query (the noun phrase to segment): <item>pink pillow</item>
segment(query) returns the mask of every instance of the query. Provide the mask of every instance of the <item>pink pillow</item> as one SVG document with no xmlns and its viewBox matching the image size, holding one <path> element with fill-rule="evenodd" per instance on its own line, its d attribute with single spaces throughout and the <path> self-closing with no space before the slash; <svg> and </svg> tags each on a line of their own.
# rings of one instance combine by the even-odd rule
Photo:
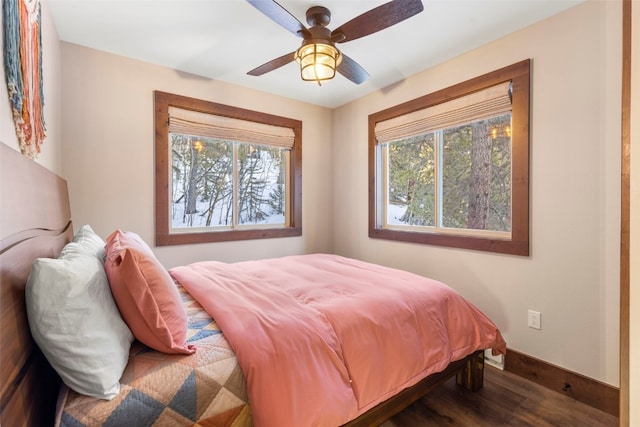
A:
<svg viewBox="0 0 640 427">
<path fill-rule="evenodd" d="M 195 347 L 186 343 L 187 317 L 177 289 L 171 277 L 155 256 L 147 244 L 135 233 L 116 230 L 106 240 L 106 250 L 105 269 L 114 298 L 123 318 L 137 339 L 153 349 L 167 353 L 191 354 L 195 352 Z"/>
</svg>

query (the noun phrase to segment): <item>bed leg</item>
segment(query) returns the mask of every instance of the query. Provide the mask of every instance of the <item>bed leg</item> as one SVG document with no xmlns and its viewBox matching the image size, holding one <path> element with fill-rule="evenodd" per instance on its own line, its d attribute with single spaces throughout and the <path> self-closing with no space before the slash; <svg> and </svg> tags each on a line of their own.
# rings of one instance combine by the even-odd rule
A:
<svg viewBox="0 0 640 427">
<path fill-rule="evenodd" d="M 468 390 L 476 392 L 483 387 L 484 361 L 484 351 L 478 351 L 471 357 L 467 361 L 465 365 L 456 375 L 456 383 Z"/>
</svg>

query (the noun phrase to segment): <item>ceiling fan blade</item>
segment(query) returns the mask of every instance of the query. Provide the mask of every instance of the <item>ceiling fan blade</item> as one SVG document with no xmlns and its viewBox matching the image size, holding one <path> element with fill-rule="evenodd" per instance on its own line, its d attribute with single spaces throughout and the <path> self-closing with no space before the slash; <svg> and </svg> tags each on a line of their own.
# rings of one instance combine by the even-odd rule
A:
<svg viewBox="0 0 640 427">
<path fill-rule="evenodd" d="M 331 36 L 332 41 L 339 43 L 351 41 L 374 33 L 394 25 L 423 11 L 424 8 L 421 0 L 393 0 L 366 12 L 349 21 L 332 31 Z"/>
<path fill-rule="evenodd" d="M 360 84 L 365 81 L 369 78 L 369 74 L 365 69 L 352 59 L 345 54 L 341 53 L 342 59 L 340 63 L 337 68 L 337 71 L 348 79 L 357 84 Z"/>
<path fill-rule="evenodd" d="M 294 16 L 274 0 L 247 0 L 249 3 L 265 15 L 278 24 L 295 35 L 302 38 L 309 35 L 309 32 L 303 24 Z"/>
<path fill-rule="evenodd" d="M 294 61 L 295 57 L 295 51 L 294 51 L 272 60 L 252 70 L 246 74 L 254 76 L 259 76 L 274 70 Z"/>
</svg>

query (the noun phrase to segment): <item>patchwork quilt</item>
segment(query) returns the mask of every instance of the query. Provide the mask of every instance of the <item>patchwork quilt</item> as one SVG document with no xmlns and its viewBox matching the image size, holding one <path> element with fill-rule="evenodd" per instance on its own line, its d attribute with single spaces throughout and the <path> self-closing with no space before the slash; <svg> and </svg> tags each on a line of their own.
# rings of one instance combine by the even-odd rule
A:
<svg viewBox="0 0 640 427">
<path fill-rule="evenodd" d="M 249 426 L 253 424 L 248 402 L 245 380 L 235 355 L 229 344 L 215 322 L 181 286 L 177 285 L 188 316 L 188 342 L 197 346 L 197 352 L 189 356 L 164 354 L 151 349 L 136 341 L 132 346 L 128 365 L 121 379 L 121 391 L 113 400 L 109 401 L 83 396 L 63 385 L 60 395 L 55 426 L 60 427 L 103 426 L 143 427 L 148 426 L 223 426 L 234 427 Z"/>
</svg>

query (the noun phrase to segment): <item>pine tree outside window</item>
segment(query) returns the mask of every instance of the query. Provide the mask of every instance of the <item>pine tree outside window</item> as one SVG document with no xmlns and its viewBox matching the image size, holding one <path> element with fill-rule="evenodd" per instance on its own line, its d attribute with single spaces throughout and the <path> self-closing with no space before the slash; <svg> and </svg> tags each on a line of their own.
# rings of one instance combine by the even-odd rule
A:
<svg viewBox="0 0 640 427">
<path fill-rule="evenodd" d="M 528 255 L 529 247 L 528 155 L 529 145 L 529 64 L 527 60 L 369 116 L 370 150 L 369 233 L 371 237 L 522 255 Z"/>
</svg>

